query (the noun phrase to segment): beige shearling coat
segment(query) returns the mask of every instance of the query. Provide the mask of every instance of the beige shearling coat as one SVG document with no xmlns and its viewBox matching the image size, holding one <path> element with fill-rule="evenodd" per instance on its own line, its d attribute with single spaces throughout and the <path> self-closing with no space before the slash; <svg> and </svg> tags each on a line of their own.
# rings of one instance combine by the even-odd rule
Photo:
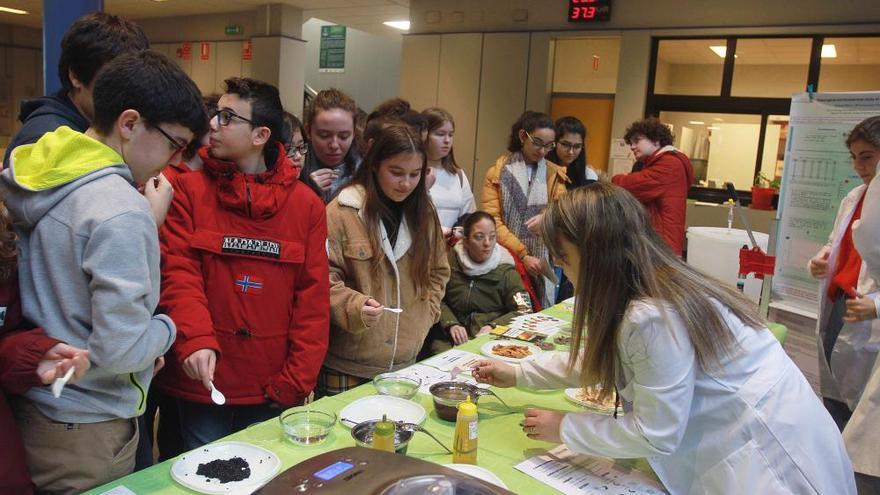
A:
<svg viewBox="0 0 880 495">
<path fill-rule="evenodd" d="M 344 189 L 327 207 L 328 241 L 327 245 L 330 268 L 330 293 L 331 311 L 330 344 L 324 365 L 329 368 L 347 374 L 367 378 L 383 372 L 400 369 L 413 364 L 430 328 L 439 319 L 441 302 L 450 273 L 445 244 L 437 218 L 434 223 L 436 232 L 429 276 L 430 290 L 426 297 L 418 297 L 410 269 L 413 258 L 410 248 L 412 244 L 411 234 L 405 219 L 401 222 L 395 246 L 391 247 L 381 221 L 379 226 L 383 239 L 382 252 L 373 254 L 362 210 L 366 193 L 360 185 L 352 185 Z M 384 312 L 378 322 L 370 326 L 364 324 L 360 310 L 371 296 L 388 308 L 403 308 L 403 313 Z M 374 255 L 383 257 L 379 277 L 375 276 L 372 267 Z"/>
</svg>

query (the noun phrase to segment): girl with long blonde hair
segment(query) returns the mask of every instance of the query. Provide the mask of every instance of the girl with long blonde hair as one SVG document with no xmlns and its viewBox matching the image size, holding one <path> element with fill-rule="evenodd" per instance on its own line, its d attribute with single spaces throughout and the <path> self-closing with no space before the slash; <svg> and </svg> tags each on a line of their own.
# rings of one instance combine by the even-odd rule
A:
<svg viewBox="0 0 880 495">
<path fill-rule="evenodd" d="M 542 233 L 547 246 L 574 283 L 576 299 L 571 353 L 548 353 L 516 369 L 500 362 L 480 361 L 473 371 L 479 381 L 501 386 L 540 388 L 599 386 L 604 397 L 614 394 L 623 411 L 612 416 L 586 412 L 572 413 L 527 409 L 523 428 L 529 438 L 564 443 L 574 451 L 616 458 L 646 457 L 665 487 L 673 494 L 720 493 L 792 493 L 855 494 L 853 471 L 838 430 L 807 382 L 758 315 L 753 305 L 739 294 L 682 262 L 652 229 L 639 201 L 620 187 L 600 182 L 568 192 L 549 207 L 542 220 Z"/>
</svg>

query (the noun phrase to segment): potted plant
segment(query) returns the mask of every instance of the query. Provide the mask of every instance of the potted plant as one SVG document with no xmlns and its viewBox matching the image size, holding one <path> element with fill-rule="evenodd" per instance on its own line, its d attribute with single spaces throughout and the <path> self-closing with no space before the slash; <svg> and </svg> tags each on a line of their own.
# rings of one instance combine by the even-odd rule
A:
<svg viewBox="0 0 880 495">
<path fill-rule="evenodd" d="M 750 206 L 751 208 L 765 210 L 773 210 L 772 202 L 775 194 L 779 191 L 780 179 L 776 178 L 772 180 L 768 179 L 762 172 L 758 174 L 751 189 L 752 199 Z"/>
</svg>

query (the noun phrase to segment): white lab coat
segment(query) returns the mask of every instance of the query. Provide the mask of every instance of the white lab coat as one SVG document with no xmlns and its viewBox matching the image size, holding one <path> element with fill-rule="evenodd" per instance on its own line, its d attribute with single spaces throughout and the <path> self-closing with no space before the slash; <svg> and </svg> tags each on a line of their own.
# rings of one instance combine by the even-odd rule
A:
<svg viewBox="0 0 880 495">
<path fill-rule="evenodd" d="M 843 432 L 843 436 L 855 471 L 880 478 L 880 454 L 877 449 L 880 444 L 880 386 L 880 362 L 875 360 L 873 368 L 860 400 Z M 876 175 L 868 186 L 863 205 L 861 219 L 853 225 L 853 241 L 863 260 L 863 271 L 874 280 L 880 280 L 880 215 L 880 178 Z M 875 305 L 880 306 L 875 298 Z"/>
<path fill-rule="evenodd" d="M 819 309 L 817 323 L 817 338 L 821 396 L 845 402 L 851 410 L 855 409 L 869 378 L 880 348 L 880 318 L 852 323 L 844 323 L 832 352 L 830 369 L 825 358 L 823 339 L 831 314 L 832 304 L 826 295 L 831 277 L 838 263 L 839 248 L 847 227 L 851 221 L 855 209 L 867 186 L 860 185 L 848 193 L 841 203 L 828 243 L 820 252 L 830 252 L 826 276 L 820 279 L 819 292 Z M 866 265 L 863 259 L 856 289 L 859 293 L 874 298 L 876 308 L 880 306 L 880 289 L 874 278 L 868 275 Z M 861 210 L 865 213 L 867 204 Z"/>
<path fill-rule="evenodd" d="M 566 414 L 559 432 L 564 443 L 574 451 L 615 458 L 646 457 L 665 487 L 673 494 L 813 494 L 844 495 L 857 493 L 852 468 L 837 428 L 808 383 L 769 330 L 748 328 L 724 306 L 718 305 L 739 346 L 713 370 L 701 370 L 684 324 L 673 310 L 662 311 L 663 303 L 650 300 L 632 303 L 618 333 L 617 350 L 620 365 L 616 380 L 624 412 L 619 418 L 588 412 Z M 536 389 L 578 385 L 578 372 L 567 373 L 568 353 L 549 353 L 523 365 L 517 373 L 517 382 Z"/>
</svg>

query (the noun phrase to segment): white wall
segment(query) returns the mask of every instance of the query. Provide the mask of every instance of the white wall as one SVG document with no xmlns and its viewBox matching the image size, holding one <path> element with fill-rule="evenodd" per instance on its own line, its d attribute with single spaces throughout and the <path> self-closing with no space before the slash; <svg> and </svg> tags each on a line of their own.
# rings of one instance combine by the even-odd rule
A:
<svg viewBox="0 0 880 495">
<path fill-rule="evenodd" d="M 716 130 L 712 133 L 708 164 L 707 179 L 719 185 L 732 181 L 738 189 L 748 189 L 753 181 L 755 165 L 755 153 L 747 153 L 742 150 L 757 150 L 760 130 L 760 124 L 730 123 L 715 123 Z"/>
<path fill-rule="evenodd" d="M 398 96 L 400 87 L 401 45 L 401 37 L 386 37 L 348 28 L 346 35 L 345 73 L 319 73 L 320 36 L 321 26 L 333 24 L 322 20 L 313 18 L 303 24 L 302 37 L 307 41 L 305 59 L 305 82 L 317 91 L 331 87 L 335 87 L 345 92 L 354 98 L 359 107 L 369 113 L 379 102 Z"/>
</svg>

